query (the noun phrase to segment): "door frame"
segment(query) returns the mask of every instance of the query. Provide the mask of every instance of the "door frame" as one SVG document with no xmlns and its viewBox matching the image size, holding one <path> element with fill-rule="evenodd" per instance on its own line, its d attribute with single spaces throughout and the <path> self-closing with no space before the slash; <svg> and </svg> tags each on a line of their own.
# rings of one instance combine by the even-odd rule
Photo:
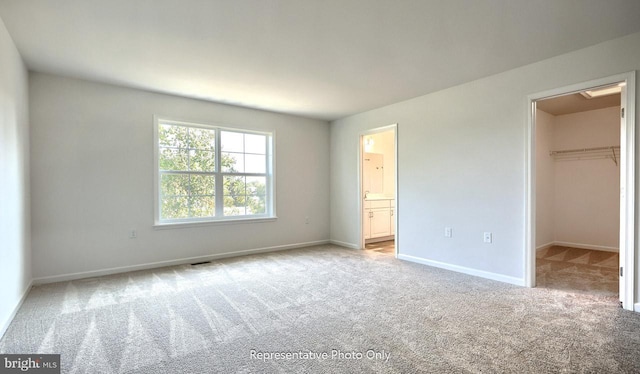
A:
<svg viewBox="0 0 640 374">
<path fill-rule="evenodd" d="M 365 249 L 365 242 L 363 228 L 363 195 L 362 197 L 363 169 L 364 137 L 370 135 L 390 131 L 394 131 L 394 142 L 395 186 L 395 205 L 394 212 L 395 232 L 394 236 L 395 248 L 394 255 L 397 259 L 399 252 L 399 236 L 398 215 L 399 209 L 398 170 L 398 123 L 393 124 L 364 131 L 359 133 L 359 147 L 357 165 L 358 186 L 357 191 L 358 222 L 359 244 L 360 249 Z"/>
<path fill-rule="evenodd" d="M 528 123 L 525 148 L 526 156 L 525 191 L 526 195 L 525 214 L 525 286 L 534 288 L 536 283 L 535 276 L 536 250 L 535 246 L 536 188 L 535 163 L 536 101 L 579 92 L 588 89 L 625 82 L 621 96 L 621 107 L 625 109 L 624 118 L 621 118 L 620 185 L 620 241 L 619 246 L 620 266 L 624 268 L 624 272 L 620 279 L 620 300 L 624 309 L 634 310 L 635 272 L 634 266 L 635 252 L 635 198 L 636 194 L 635 177 L 635 162 L 636 158 L 635 145 L 636 133 L 635 129 L 636 75 L 634 71 L 553 89 L 527 96 L 527 109 Z"/>
</svg>

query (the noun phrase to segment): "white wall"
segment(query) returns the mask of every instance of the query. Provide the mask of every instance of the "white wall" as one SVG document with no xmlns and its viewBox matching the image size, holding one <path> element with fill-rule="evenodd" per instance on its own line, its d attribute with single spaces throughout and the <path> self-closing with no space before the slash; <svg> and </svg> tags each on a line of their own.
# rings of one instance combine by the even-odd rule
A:
<svg viewBox="0 0 640 374">
<path fill-rule="evenodd" d="M 557 116 L 538 110 L 536 114 L 536 247 L 540 248 L 549 244 L 570 245 L 597 249 L 612 250 L 619 248 L 619 193 L 620 169 L 609 159 L 584 160 L 560 159 L 554 161 L 548 151 L 620 145 L 620 130 L 619 107 L 609 108 Z"/>
<path fill-rule="evenodd" d="M 29 175 L 28 140 L 29 134 L 28 111 L 28 77 L 26 68 L 2 20 L 0 20 L 0 224 L 0 337 L 2 336 L 31 281 L 31 265 L 29 191 Z"/>
<path fill-rule="evenodd" d="M 554 150 L 553 139 L 553 128 L 555 116 L 540 110 L 536 110 L 536 136 L 535 140 L 536 144 L 536 249 L 553 243 L 555 239 L 554 224 L 554 198 L 555 180 L 554 176 L 555 166 L 553 158 L 549 155 L 549 151 Z"/>
<path fill-rule="evenodd" d="M 599 247 L 611 250 L 619 248 L 619 214 L 620 168 L 610 159 L 598 159 L 596 160 L 566 161 L 555 161 L 554 166 L 554 193 L 555 241 L 560 242 Z M 558 150 L 620 145 L 620 107 L 602 109 L 565 115 L 556 116 L 553 128 L 553 149 Z"/>
<path fill-rule="evenodd" d="M 434 261 L 449 267 L 523 285 L 525 261 L 525 144 L 527 124 L 527 95 L 620 73 L 640 69 L 640 32 L 631 35 L 437 92 L 342 119 L 332 123 L 331 142 L 331 236 L 333 240 L 354 244 L 358 243 L 357 158 L 359 132 L 393 123 L 398 123 L 398 215 L 399 251 L 403 257 L 425 262 Z M 493 232 L 493 244 L 483 244 L 483 231 Z M 446 225 L 454 228 L 453 238 L 445 238 L 442 231 Z M 424 74 L 438 74 L 425 70 Z"/>
<path fill-rule="evenodd" d="M 374 140 L 374 144 L 371 148 L 371 153 L 378 153 L 383 155 L 383 194 L 395 195 L 395 150 L 394 131 L 386 131 L 385 132 L 368 135 L 366 135 Z"/>
<path fill-rule="evenodd" d="M 243 108 L 42 74 L 32 73 L 30 77 L 32 164 L 32 208 L 33 271 L 36 278 L 230 252 L 327 240 L 329 236 L 329 126 L 327 122 Z M 153 114 L 208 123 L 219 123 L 260 130 L 276 130 L 277 222 L 213 225 L 174 229 L 153 229 L 153 118 Z M 138 239 L 128 239 L 129 229 L 137 229 Z M 311 223 L 304 224 L 307 215 Z"/>
</svg>

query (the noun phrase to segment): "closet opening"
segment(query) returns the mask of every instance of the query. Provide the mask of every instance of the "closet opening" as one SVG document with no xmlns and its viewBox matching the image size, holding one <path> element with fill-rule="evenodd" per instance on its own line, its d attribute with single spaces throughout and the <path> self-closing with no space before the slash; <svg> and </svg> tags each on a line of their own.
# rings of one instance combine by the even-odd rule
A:
<svg viewBox="0 0 640 374">
<path fill-rule="evenodd" d="M 603 93 L 599 96 L 591 96 L 587 91 L 536 101 L 536 287 L 572 290 L 618 298 L 620 183 L 620 137 L 621 87 L 614 84 L 591 93 Z"/>
<path fill-rule="evenodd" d="M 384 254 L 397 255 L 398 251 L 396 228 L 397 224 L 397 177 L 396 124 L 372 130 L 360 135 L 359 165 L 360 169 L 360 194 L 359 205 L 361 221 L 361 248 L 368 251 Z"/>
<path fill-rule="evenodd" d="M 634 202 L 635 190 L 634 161 L 635 157 L 633 107 L 635 88 L 627 85 L 635 83 L 634 73 L 549 92 L 530 97 L 531 108 L 529 128 L 527 226 L 527 253 L 529 264 L 525 272 L 527 286 L 564 290 L 606 297 L 633 311 L 634 272 L 633 267 L 634 245 Z"/>
</svg>

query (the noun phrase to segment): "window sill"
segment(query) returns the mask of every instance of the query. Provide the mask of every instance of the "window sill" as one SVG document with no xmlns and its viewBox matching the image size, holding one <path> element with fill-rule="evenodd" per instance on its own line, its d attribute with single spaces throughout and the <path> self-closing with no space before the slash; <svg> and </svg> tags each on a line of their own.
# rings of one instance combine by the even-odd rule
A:
<svg viewBox="0 0 640 374">
<path fill-rule="evenodd" d="M 277 220 L 276 215 L 271 217 L 251 218 L 227 219 L 223 220 L 200 221 L 186 222 L 158 223 L 154 224 L 153 228 L 157 230 L 170 229 L 190 228 L 194 227 L 205 226 L 224 225 L 233 224 L 259 223 L 268 222 L 272 222 Z"/>
</svg>

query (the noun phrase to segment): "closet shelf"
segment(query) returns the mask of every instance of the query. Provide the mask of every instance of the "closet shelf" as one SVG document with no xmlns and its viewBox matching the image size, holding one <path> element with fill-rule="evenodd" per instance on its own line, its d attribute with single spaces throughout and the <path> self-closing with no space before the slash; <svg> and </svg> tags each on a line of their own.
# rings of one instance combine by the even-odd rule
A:
<svg viewBox="0 0 640 374">
<path fill-rule="evenodd" d="M 620 146 L 605 146 L 601 147 L 598 147 L 575 149 L 551 151 L 548 154 L 556 160 L 578 160 L 601 159 L 612 159 L 615 164 L 618 165 L 618 160 L 620 156 Z"/>
</svg>

